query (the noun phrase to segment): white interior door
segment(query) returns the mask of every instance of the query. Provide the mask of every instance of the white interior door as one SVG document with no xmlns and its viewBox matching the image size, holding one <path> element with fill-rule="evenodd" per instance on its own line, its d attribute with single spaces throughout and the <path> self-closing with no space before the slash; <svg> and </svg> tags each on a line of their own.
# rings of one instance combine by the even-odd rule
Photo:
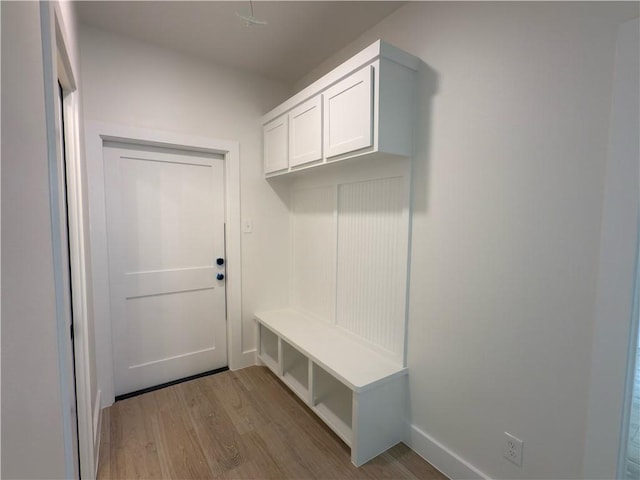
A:
<svg viewBox="0 0 640 480">
<path fill-rule="evenodd" d="M 120 395 L 222 367 L 227 365 L 225 285 L 224 244 L 224 159 L 206 154 L 163 150 L 158 148 L 104 143 L 105 181 L 115 394 Z"/>
</svg>

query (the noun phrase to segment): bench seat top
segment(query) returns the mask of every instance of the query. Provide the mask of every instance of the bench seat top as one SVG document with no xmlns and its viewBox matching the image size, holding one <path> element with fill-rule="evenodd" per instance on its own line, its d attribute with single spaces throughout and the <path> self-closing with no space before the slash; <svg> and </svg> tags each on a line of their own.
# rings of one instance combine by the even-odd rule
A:
<svg viewBox="0 0 640 480">
<path fill-rule="evenodd" d="M 256 320 L 328 372 L 354 391 L 363 391 L 397 376 L 407 374 L 407 369 L 334 325 L 314 319 L 294 309 L 273 310 L 255 314 Z"/>
</svg>

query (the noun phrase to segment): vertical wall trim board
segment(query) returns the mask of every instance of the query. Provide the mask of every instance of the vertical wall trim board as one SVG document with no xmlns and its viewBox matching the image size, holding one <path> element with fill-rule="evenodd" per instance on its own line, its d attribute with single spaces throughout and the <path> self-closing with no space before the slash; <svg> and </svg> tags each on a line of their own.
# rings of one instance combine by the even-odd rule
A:
<svg viewBox="0 0 640 480">
<path fill-rule="evenodd" d="M 100 420 L 102 413 L 100 406 L 101 398 L 101 391 L 99 388 L 96 393 L 94 404 L 93 423 L 94 436 L 93 440 L 95 446 L 99 440 Z"/>
<path fill-rule="evenodd" d="M 640 150 L 637 134 L 640 123 L 640 114 L 638 110 L 640 85 L 639 63 L 637 54 L 640 41 L 640 19 L 636 18 L 623 24 L 618 31 L 616 51 L 616 62 L 612 104 L 610 140 L 610 159 L 616 158 L 617 166 L 608 165 L 607 176 L 607 185 L 610 189 L 605 195 L 605 208 L 603 208 L 603 222 L 612 216 L 611 210 L 615 211 L 616 207 L 611 205 L 613 195 L 620 195 L 620 181 L 615 188 L 612 178 L 620 177 L 623 171 L 626 176 L 631 169 L 621 166 L 623 157 L 628 157 L 626 166 L 635 164 L 635 181 L 631 189 L 627 186 L 626 191 L 634 191 L 637 196 L 640 183 Z M 628 324 L 627 369 L 625 379 L 624 398 L 622 411 L 617 466 L 617 478 L 626 478 L 629 461 L 630 441 L 629 431 L 631 427 L 634 398 L 634 391 L 638 386 L 634 380 L 640 367 L 637 363 L 640 359 L 638 355 L 638 334 L 640 318 L 640 249 L 640 205 L 636 204 L 636 234 L 635 249 L 627 245 L 627 259 L 635 256 L 630 314 L 627 318 Z M 611 225 L 611 220 L 606 225 L 612 230 L 622 230 Z M 635 106 L 634 112 L 627 106 L 623 106 L 627 102 Z M 626 283 L 631 283 L 628 275 Z M 624 317 L 620 316 L 621 324 Z"/>
<path fill-rule="evenodd" d="M 101 390 L 98 389 L 95 396 L 93 415 L 93 429 L 94 435 L 93 442 L 94 450 L 93 448 L 94 458 L 94 476 L 97 478 L 101 444 L 101 439 L 102 421 L 103 413 L 101 407 Z"/>
<path fill-rule="evenodd" d="M 334 192 L 334 203 L 335 207 L 333 213 L 333 220 L 335 227 L 333 242 L 335 246 L 334 269 L 335 274 L 333 284 L 334 303 L 333 308 L 333 319 L 334 325 L 337 325 L 338 311 L 338 283 L 336 280 L 337 273 L 339 268 L 338 264 L 339 260 L 337 251 L 339 243 L 340 228 L 338 220 L 338 207 L 340 200 L 340 186 L 336 185 Z"/>
<path fill-rule="evenodd" d="M 240 369 L 255 364 L 255 353 L 244 354 L 243 341 L 242 274 L 242 252 L 241 248 L 242 236 L 241 232 L 240 153 L 239 141 L 214 141 L 224 153 L 225 225 L 224 243 L 227 262 L 226 305 L 228 346 L 227 350 L 229 369 Z"/>
<path fill-rule="evenodd" d="M 625 377 L 622 373 L 628 365 L 628 355 L 634 354 L 631 350 L 635 327 L 633 318 L 636 257 L 637 253 L 640 212 L 638 193 L 640 185 L 640 146 L 638 142 L 640 85 L 638 48 L 640 37 L 640 20 L 636 18 L 620 25 L 618 29 L 612 90 L 606 172 L 603 192 L 600 249 L 598 261 L 598 280 L 595 302 L 595 315 L 591 353 L 591 366 L 582 473 L 583 478 L 613 478 L 621 467 L 621 457 L 626 442 L 620 442 L 625 430 L 622 426 L 627 411 L 625 403 Z"/>
<path fill-rule="evenodd" d="M 57 86 L 54 61 L 55 49 L 52 41 L 55 37 L 50 3 L 42 1 L 40 5 L 41 35 L 43 63 L 45 112 L 48 166 L 49 170 L 49 196 L 51 220 L 53 270 L 56 305 L 56 314 L 58 353 L 58 365 L 60 381 L 61 408 L 66 476 L 71 479 L 75 476 L 74 453 L 73 436 L 71 428 L 72 418 L 71 409 L 75 407 L 74 399 L 68 397 L 69 387 L 74 380 L 68 376 L 66 359 L 67 355 L 67 347 L 70 341 L 66 323 L 67 315 L 71 313 L 65 304 L 65 293 L 62 249 L 67 247 L 62 244 L 62 234 L 60 222 L 62 215 L 60 208 L 61 196 L 58 183 L 59 175 L 57 142 L 55 85 Z"/>
<path fill-rule="evenodd" d="M 629 320 L 629 332 L 627 356 L 627 369 L 625 377 L 625 383 L 623 409 L 620 421 L 620 437 L 618 445 L 617 478 L 626 478 L 627 472 L 629 450 L 631 422 L 634 399 L 634 391 L 637 387 L 637 383 L 634 380 L 640 367 L 637 363 L 640 359 L 637 355 L 638 351 L 640 311 L 640 219 L 639 217 L 637 228 L 635 270 L 635 275 L 633 293 L 632 316 Z"/>
<path fill-rule="evenodd" d="M 0 473 L 1 475 L 2 455 L 2 448 L 1 441 L 2 435 L 0 434 Z M 2 251 L 1 242 L 2 235 L 1 234 L 1 223 L 0 226 L 0 252 Z M 2 431 L 2 416 L 0 413 L 0 432 Z M 0 30 L 2 25 L 1 20 L 1 13 L 2 9 L 0 5 Z M 1 281 L 2 276 L 0 271 L 0 292 L 2 292 Z M 2 62 L 0 60 L 0 80 L 2 77 L 1 66 Z M 2 36 L 0 33 L 0 52 L 2 52 L 1 40 Z M 0 394 L 0 412 L 2 411 L 1 400 L 2 396 Z M 0 115 L 0 132 L 2 131 L 1 120 L 2 115 Z M 0 372 L 2 372 L 1 359 L 1 354 L 0 357 Z M 1 330 L 0 326 L 0 345 L 1 347 Z M 0 186 L 1 184 L 1 167 L 0 169 Z M 0 325 L 1 327 L 1 308 L 0 310 Z M 0 213 L 1 211 L 1 194 L 0 197 Z"/>
</svg>

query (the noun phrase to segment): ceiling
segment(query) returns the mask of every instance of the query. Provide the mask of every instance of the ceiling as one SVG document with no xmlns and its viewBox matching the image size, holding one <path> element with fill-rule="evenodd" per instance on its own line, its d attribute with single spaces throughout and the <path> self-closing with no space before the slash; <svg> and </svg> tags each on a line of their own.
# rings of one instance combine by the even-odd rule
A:
<svg viewBox="0 0 640 480">
<path fill-rule="evenodd" d="M 256 18 L 267 21 L 268 25 L 247 27 L 237 13 L 248 15 L 251 11 L 250 1 L 77 1 L 78 12 L 81 23 L 135 38 L 209 61 L 227 65 L 291 84 L 299 79 L 320 63 L 405 3 L 400 1 L 253 1 L 253 11 Z"/>
</svg>

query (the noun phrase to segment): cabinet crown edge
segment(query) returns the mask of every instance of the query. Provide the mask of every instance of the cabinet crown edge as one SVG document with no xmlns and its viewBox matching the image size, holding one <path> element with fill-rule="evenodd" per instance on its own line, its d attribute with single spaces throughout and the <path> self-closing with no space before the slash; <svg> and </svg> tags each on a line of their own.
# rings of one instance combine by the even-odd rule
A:
<svg viewBox="0 0 640 480">
<path fill-rule="evenodd" d="M 290 110 L 311 97 L 325 90 L 334 84 L 360 68 L 380 58 L 387 59 L 412 70 L 417 71 L 420 63 L 420 59 L 380 39 L 379 39 L 341 64 L 270 111 L 262 117 L 262 124 L 264 125 Z"/>
</svg>

